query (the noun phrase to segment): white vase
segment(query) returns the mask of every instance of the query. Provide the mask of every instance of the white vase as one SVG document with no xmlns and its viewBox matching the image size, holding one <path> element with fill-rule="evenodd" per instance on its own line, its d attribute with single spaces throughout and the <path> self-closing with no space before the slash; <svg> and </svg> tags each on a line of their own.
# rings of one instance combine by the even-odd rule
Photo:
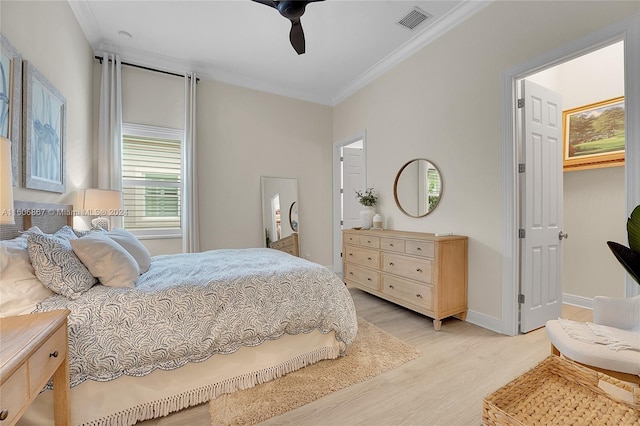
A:
<svg viewBox="0 0 640 426">
<path fill-rule="evenodd" d="M 362 229 L 371 229 L 373 225 L 373 217 L 376 213 L 375 212 L 375 208 L 371 206 L 364 206 L 360 212 L 360 220 Z"/>
<path fill-rule="evenodd" d="M 381 215 L 376 213 L 373 217 L 372 221 L 373 225 L 373 229 L 382 229 L 382 219 Z"/>
</svg>

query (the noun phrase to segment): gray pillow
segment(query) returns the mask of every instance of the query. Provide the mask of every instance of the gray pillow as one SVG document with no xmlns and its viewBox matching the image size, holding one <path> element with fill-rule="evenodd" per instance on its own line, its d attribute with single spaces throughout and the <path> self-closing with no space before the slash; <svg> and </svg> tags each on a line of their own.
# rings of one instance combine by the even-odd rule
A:
<svg viewBox="0 0 640 426">
<path fill-rule="evenodd" d="M 36 276 L 49 289 L 70 299 L 75 299 L 88 290 L 96 283 L 96 279 L 88 270 L 74 253 L 70 243 L 66 235 L 59 237 L 32 232 L 28 234 L 28 241 L 27 246 L 31 262 Z M 61 234 L 67 234 L 66 230 Z M 75 235 L 70 239 L 75 239 Z"/>
<path fill-rule="evenodd" d="M 97 277 L 101 284 L 113 287 L 126 287 L 133 288 L 139 276 L 139 267 L 135 259 L 127 250 L 104 234 L 102 233 L 93 232 L 81 238 L 71 240 L 70 243 L 75 253 L 93 276 Z"/>
<path fill-rule="evenodd" d="M 114 228 L 112 231 L 107 233 L 108 237 L 109 237 L 124 248 L 130 254 L 131 254 L 138 264 L 140 270 L 140 274 L 147 272 L 151 263 L 151 255 L 145 246 L 130 232 L 124 229 L 118 228 Z"/>
</svg>

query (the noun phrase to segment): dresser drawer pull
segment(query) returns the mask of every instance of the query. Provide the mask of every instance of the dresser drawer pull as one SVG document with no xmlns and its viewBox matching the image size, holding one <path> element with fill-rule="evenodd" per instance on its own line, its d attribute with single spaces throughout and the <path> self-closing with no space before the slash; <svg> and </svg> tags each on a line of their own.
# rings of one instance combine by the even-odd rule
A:
<svg viewBox="0 0 640 426">
<path fill-rule="evenodd" d="M 370 261 L 373 259 L 370 257 L 368 257 L 367 260 Z"/>
<path fill-rule="evenodd" d="M 394 263 L 393 262 L 389 262 L 389 266 L 394 266 Z"/>
<path fill-rule="evenodd" d="M 423 270 L 419 268 L 418 269 L 417 267 L 416 272 L 421 273 L 423 272 Z"/>
<path fill-rule="evenodd" d="M 421 294 L 417 294 L 416 297 L 418 298 L 422 298 Z"/>
<path fill-rule="evenodd" d="M 371 278 L 367 278 L 368 281 L 372 281 L 372 279 Z"/>
<path fill-rule="evenodd" d="M 367 240 L 367 243 L 371 243 L 371 241 L 369 240 Z"/>
<path fill-rule="evenodd" d="M 393 285 L 389 285 L 389 286 L 390 289 L 394 289 L 394 286 Z"/>
<path fill-rule="evenodd" d="M 421 251 L 421 247 L 417 247 L 416 249 L 417 251 Z"/>
<path fill-rule="evenodd" d="M 353 253 L 349 253 L 349 256 L 353 256 Z"/>
<path fill-rule="evenodd" d="M 52 354 L 51 352 L 49 356 L 55 358 L 57 358 L 59 354 L 59 352 L 58 351 L 54 351 Z"/>
<path fill-rule="evenodd" d="M 9 412 L 7 409 L 2 409 L 4 410 L 0 411 L 0 421 L 2 421 L 8 418 Z"/>
<path fill-rule="evenodd" d="M 389 243 L 389 244 L 390 247 L 394 247 L 394 244 L 393 243 Z"/>
<path fill-rule="evenodd" d="M 349 272 L 349 275 L 353 275 L 353 272 Z"/>
</svg>

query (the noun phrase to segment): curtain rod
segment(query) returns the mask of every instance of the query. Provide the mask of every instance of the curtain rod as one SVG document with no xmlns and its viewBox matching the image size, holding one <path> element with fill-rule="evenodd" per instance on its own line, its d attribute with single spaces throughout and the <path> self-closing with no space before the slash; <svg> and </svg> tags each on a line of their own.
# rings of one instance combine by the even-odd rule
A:
<svg viewBox="0 0 640 426">
<path fill-rule="evenodd" d="M 145 66 L 129 63 L 121 61 L 121 65 L 124 65 L 142 69 L 155 72 L 166 74 L 179 77 L 185 77 L 184 75 L 168 71 L 153 68 Z M 94 56 L 95 59 L 99 60 L 102 65 L 104 58 L 105 57 L 98 56 Z M 200 78 L 196 78 L 196 82 L 199 82 Z"/>
</svg>

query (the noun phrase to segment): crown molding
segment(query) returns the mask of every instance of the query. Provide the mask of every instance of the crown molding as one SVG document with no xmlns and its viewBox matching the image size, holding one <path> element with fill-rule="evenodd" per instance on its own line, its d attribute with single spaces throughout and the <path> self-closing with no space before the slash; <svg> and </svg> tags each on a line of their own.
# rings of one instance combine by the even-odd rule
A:
<svg viewBox="0 0 640 426">
<path fill-rule="evenodd" d="M 478 1 L 466 0 L 446 15 L 439 19 L 416 37 L 410 40 L 367 70 L 338 92 L 332 99 L 331 105 L 334 106 L 341 102 L 369 84 L 424 47 L 480 11 L 493 2 L 493 0 L 484 0 Z"/>
</svg>

